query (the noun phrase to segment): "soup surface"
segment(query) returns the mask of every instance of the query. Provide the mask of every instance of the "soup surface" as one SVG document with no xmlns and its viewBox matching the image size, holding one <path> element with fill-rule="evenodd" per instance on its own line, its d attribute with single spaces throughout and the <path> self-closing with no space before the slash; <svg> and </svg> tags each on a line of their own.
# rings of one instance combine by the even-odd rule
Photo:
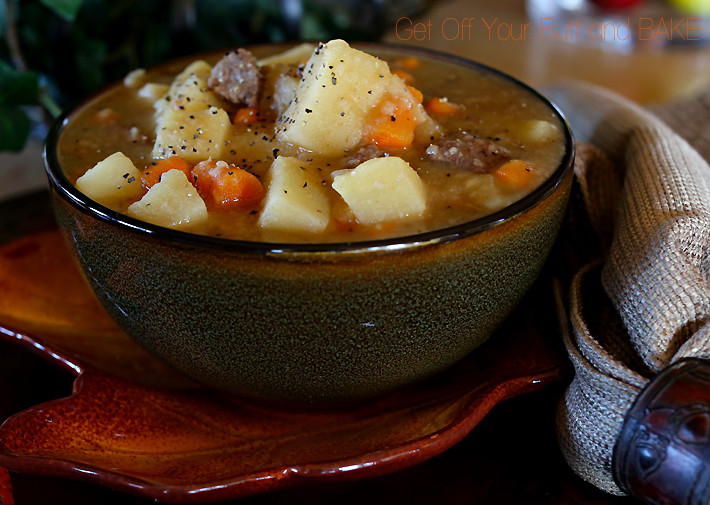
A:
<svg viewBox="0 0 710 505">
<path fill-rule="evenodd" d="M 370 55 L 338 40 L 316 46 L 302 45 L 275 55 L 254 54 L 242 49 L 209 59 L 163 67 L 146 73 L 139 70 L 74 113 L 58 141 L 58 158 L 68 178 L 85 194 L 107 207 L 148 222 L 185 231 L 240 240 L 294 243 L 350 242 L 416 234 L 467 222 L 499 210 L 531 192 L 554 172 L 565 153 L 564 129 L 554 111 L 526 89 L 476 67 L 384 49 Z"/>
</svg>

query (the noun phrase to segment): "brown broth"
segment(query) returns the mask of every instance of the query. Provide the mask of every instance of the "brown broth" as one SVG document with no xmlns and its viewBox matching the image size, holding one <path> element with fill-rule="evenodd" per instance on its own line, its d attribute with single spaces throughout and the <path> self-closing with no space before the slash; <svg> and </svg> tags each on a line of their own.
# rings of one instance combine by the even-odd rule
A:
<svg viewBox="0 0 710 505">
<path fill-rule="evenodd" d="M 492 73 L 418 55 L 421 66 L 405 70 L 414 77 L 414 85 L 423 93 L 425 102 L 429 97 L 446 96 L 449 101 L 465 106 L 465 113 L 452 116 L 434 116 L 445 132 L 461 128 L 481 137 L 493 139 L 515 158 L 530 162 L 535 168 L 535 178 L 530 186 L 522 190 L 502 190 L 490 174 L 477 174 L 454 166 L 425 159 L 424 152 L 428 142 L 402 149 L 386 149 L 392 154 L 402 157 L 416 170 L 426 187 L 427 208 L 421 219 L 367 226 L 356 223 L 346 227 L 338 226 L 332 218 L 324 233 L 288 233 L 264 230 L 258 226 L 259 205 L 243 209 L 224 211 L 208 207 L 210 213 L 209 224 L 198 233 L 248 241 L 321 243 L 358 241 L 408 235 L 444 228 L 481 217 L 508 206 L 533 190 L 557 169 L 565 152 L 564 126 L 550 107 L 526 89 Z M 68 178 L 73 182 L 96 163 L 120 150 L 131 159 L 139 170 L 149 167 L 155 135 L 154 107 L 152 101 L 136 96 L 138 90 L 118 84 L 77 111 L 62 132 L 58 146 L 58 158 Z M 313 161 L 323 168 L 323 179 L 330 181 L 330 171 L 341 169 L 345 158 L 320 158 L 317 153 L 306 152 L 289 145 L 280 145 L 273 137 L 273 123 L 256 126 L 241 126 L 242 140 L 234 139 L 233 155 L 227 161 L 263 177 L 273 157 L 273 149 Z M 527 142 L 521 132 L 521 124 L 543 119 L 556 127 L 554 135 L 542 142 Z M 147 82 L 169 83 L 175 73 L 187 66 L 183 63 L 148 73 Z M 389 62 L 392 69 L 397 69 L 401 55 L 395 51 L 377 51 L 375 55 Z M 348 207 L 334 190 L 330 194 L 332 214 L 344 213 Z M 131 202 L 114 209 L 123 213 Z M 222 55 L 216 55 L 211 64 Z"/>
</svg>

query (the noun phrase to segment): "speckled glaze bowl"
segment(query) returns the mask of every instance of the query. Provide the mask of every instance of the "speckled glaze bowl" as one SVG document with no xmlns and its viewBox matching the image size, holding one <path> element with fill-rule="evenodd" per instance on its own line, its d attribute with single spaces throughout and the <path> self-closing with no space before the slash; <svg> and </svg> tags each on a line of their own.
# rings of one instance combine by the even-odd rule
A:
<svg viewBox="0 0 710 505">
<path fill-rule="evenodd" d="M 66 178 L 54 152 L 65 125 L 73 117 L 69 113 L 49 134 L 44 155 L 56 218 L 93 291 L 111 316 L 144 348 L 200 382 L 226 391 L 257 398 L 312 403 L 355 400 L 372 397 L 423 379 L 451 366 L 483 343 L 507 316 L 539 274 L 554 241 L 564 214 L 571 184 L 574 143 L 568 127 L 565 132 L 566 152 L 554 174 L 530 195 L 495 214 L 450 228 L 403 238 L 344 244 L 275 244 L 234 241 L 174 231 L 142 222 L 102 207 L 79 192 Z M 473 62 L 437 53 L 437 57 L 496 73 Z M 432 56 L 429 51 L 403 49 L 407 54 Z"/>
</svg>

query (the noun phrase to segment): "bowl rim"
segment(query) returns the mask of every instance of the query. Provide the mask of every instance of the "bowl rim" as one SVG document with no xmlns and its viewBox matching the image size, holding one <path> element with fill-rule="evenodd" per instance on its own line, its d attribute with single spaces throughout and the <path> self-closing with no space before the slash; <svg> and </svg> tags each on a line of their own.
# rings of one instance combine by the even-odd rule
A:
<svg viewBox="0 0 710 505">
<path fill-rule="evenodd" d="M 73 185 L 65 175 L 58 160 L 56 147 L 62 132 L 72 116 L 103 93 L 121 84 L 120 80 L 108 85 L 62 113 L 53 123 L 45 139 L 43 150 L 43 159 L 50 187 L 73 206 L 82 212 L 103 222 L 135 233 L 179 243 L 236 252 L 279 256 L 283 255 L 345 253 L 356 254 L 366 252 L 391 252 L 407 250 L 424 246 L 455 241 L 486 231 L 531 209 L 544 200 L 556 190 L 572 169 L 575 156 L 575 140 L 569 123 L 562 111 L 549 99 L 532 87 L 507 73 L 471 59 L 427 48 L 393 43 L 367 42 L 352 42 L 351 46 L 362 50 L 366 49 L 403 52 L 413 56 L 420 55 L 482 71 L 507 81 L 523 89 L 548 106 L 563 126 L 565 150 L 555 171 L 532 192 L 502 209 L 478 218 L 451 226 L 421 233 L 389 238 L 363 241 L 299 243 L 267 242 L 239 240 L 198 234 L 160 226 L 137 219 L 104 206 L 86 196 Z M 175 58 L 148 68 L 153 69 L 175 65 L 182 61 L 191 61 L 202 56 L 218 54 L 217 50 L 204 53 Z M 285 49 L 300 42 L 290 43 L 255 44 L 243 46 L 252 50 L 281 47 Z"/>
</svg>

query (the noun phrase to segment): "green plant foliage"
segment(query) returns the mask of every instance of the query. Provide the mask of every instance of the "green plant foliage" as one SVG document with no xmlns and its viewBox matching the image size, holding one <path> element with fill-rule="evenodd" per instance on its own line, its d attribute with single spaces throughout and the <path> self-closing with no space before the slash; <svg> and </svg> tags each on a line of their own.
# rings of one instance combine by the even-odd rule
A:
<svg viewBox="0 0 710 505">
<path fill-rule="evenodd" d="M 25 144 L 31 128 L 31 122 L 28 116 L 18 107 L 12 107 L 0 106 L 0 151 L 5 151 L 18 152 L 22 150 Z"/>
<path fill-rule="evenodd" d="M 42 4 L 53 11 L 56 14 L 66 21 L 73 21 L 78 11 L 82 4 L 82 0 L 41 0 Z"/>
<path fill-rule="evenodd" d="M 14 69 L 5 62 L 0 61 L 0 105 L 6 105 L 10 104 L 21 105 L 31 104 L 37 101 L 38 97 L 38 75 L 34 72 L 21 72 Z"/>
<path fill-rule="evenodd" d="M 38 75 L 33 72 L 18 72 L 5 62 L 0 61 L 0 151 L 19 151 L 23 148 L 32 123 L 21 106 L 35 103 L 39 99 Z"/>
</svg>

